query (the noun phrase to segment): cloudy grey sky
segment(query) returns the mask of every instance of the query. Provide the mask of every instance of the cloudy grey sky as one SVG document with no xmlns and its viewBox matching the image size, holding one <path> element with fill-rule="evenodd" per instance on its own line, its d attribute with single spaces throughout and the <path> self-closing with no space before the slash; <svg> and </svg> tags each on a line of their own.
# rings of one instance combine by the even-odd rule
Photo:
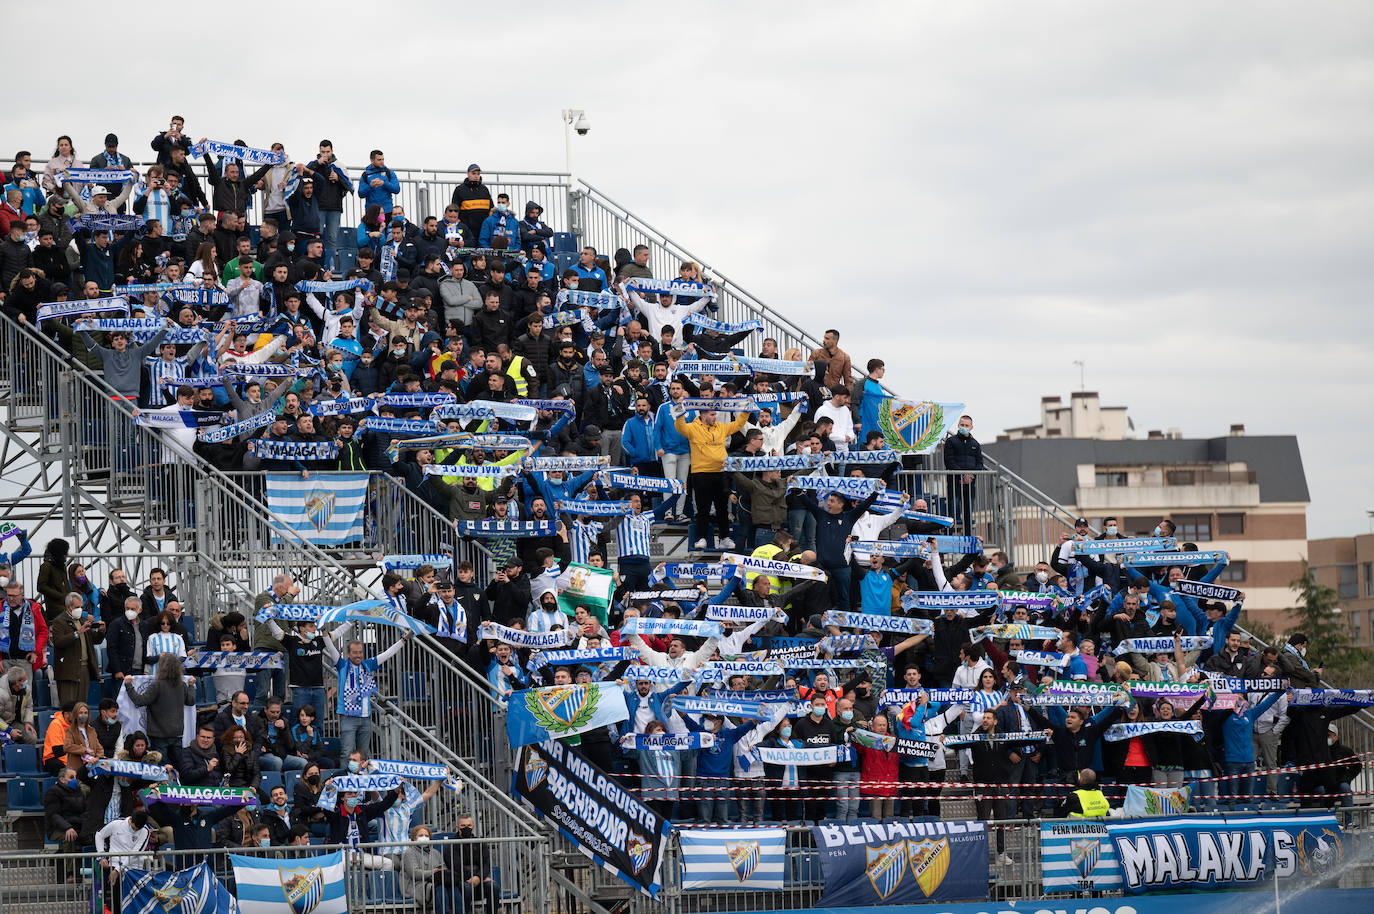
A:
<svg viewBox="0 0 1374 914">
<path fill-rule="evenodd" d="M 1128 405 L 1138 430 L 1179 426 L 1187 436 L 1216 436 L 1238 421 L 1252 433 L 1299 433 L 1313 500 L 1308 523 L 1313 536 L 1366 532 L 1374 503 L 1369 396 L 1374 184 L 1374 7 L 1367 3 L 727 3 L 581 3 L 523 3 L 504 16 L 450 3 L 234 4 L 234 30 L 219 6 L 181 5 L 171 31 L 212 54 L 197 80 L 144 64 L 103 89 L 110 62 L 100 55 L 68 55 L 6 112 L 1 148 L 27 146 L 43 157 L 56 133 L 71 133 L 86 157 L 112 128 L 136 156 L 172 110 L 186 114 L 190 133 L 305 151 L 326 133 L 349 164 L 382 145 L 392 166 L 556 170 L 564 164 L 559 108 L 586 107 L 594 127 L 573 153 L 580 174 L 812 332 L 835 324 L 855 361 L 885 357 L 891 385 L 906 396 L 967 402 L 986 441 L 999 429 L 1037 420 L 1039 396 L 1077 389 L 1079 358 L 1106 403 Z M 66 15 L 109 11 L 108 4 L 73 3 Z"/>
</svg>

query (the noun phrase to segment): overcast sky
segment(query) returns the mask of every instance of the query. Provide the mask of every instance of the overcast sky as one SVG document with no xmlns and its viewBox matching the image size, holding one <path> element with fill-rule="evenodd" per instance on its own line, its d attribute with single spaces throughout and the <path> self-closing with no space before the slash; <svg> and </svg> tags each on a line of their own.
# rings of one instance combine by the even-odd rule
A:
<svg viewBox="0 0 1374 914">
<path fill-rule="evenodd" d="M 44 160 L 57 133 L 70 133 L 87 159 L 113 129 L 136 159 L 173 110 L 187 116 L 189 133 L 265 146 L 278 139 L 299 156 L 327 133 L 346 164 L 362 164 L 373 145 L 402 167 L 562 170 L 561 107 L 585 107 L 594 126 L 573 150 L 578 173 L 814 334 L 834 324 L 857 366 L 876 355 L 888 360 L 890 385 L 905 396 L 967 403 L 982 438 L 1037 420 L 1039 397 L 1078 389 L 1077 359 L 1106 404 L 1127 404 L 1138 431 L 1177 426 L 1189 437 L 1221 435 L 1236 421 L 1253 434 L 1298 433 L 1312 495 L 1308 530 L 1315 537 L 1368 531 L 1374 484 L 1369 468 L 1374 206 L 1374 5 L 1366 3 L 603 3 L 584 1 L 486 8 L 447 3 L 233 4 L 232 27 L 221 6 L 182 4 L 171 23 L 140 23 L 136 4 L 122 13 L 169 44 L 167 58 L 135 50 L 135 66 L 112 66 L 108 54 L 61 54 L 7 111 L 0 134 Z M 109 14 L 109 3 L 66 5 L 64 18 Z M 198 42 L 207 62 L 188 69 Z"/>
</svg>

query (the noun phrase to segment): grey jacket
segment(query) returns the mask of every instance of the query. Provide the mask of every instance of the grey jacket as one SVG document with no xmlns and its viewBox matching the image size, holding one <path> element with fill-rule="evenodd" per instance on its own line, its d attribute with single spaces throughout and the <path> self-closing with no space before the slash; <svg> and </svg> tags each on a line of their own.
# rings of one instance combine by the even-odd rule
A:
<svg viewBox="0 0 1374 914">
<path fill-rule="evenodd" d="M 456 280 L 447 275 L 439 282 L 439 290 L 442 303 L 442 313 L 445 321 L 462 320 L 464 327 L 470 323 L 472 318 L 482 307 L 482 301 L 475 285 L 469 279 Z"/>
<path fill-rule="evenodd" d="M 154 350 L 169 330 L 171 325 L 164 325 L 150 340 L 139 346 L 130 346 L 122 352 L 99 345 L 87 330 L 79 330 L 79 335 L 88 348 L 100 358 L 106 382 L 117 392 L 129 398 L 136 398 L 139 394 L 145 357 Z"/>
</svg>

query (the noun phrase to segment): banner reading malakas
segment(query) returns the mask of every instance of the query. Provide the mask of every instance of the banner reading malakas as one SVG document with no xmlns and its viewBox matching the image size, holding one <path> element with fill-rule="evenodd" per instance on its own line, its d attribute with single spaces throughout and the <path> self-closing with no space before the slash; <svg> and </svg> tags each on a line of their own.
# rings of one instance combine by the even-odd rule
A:
<svg viewBox="0 0 1374 914">
<path fill-rule="evenodd" d="M 664 848 L 673 826 L 619 785 L 571 747 L 554 740 L 522 747 L 517 756 L 511 792 L 531 805 L 540 816 L 549 820 L 590 859 L 649 896 L 656 897 L 661 884 L 660 870 Z"/>
</svg>

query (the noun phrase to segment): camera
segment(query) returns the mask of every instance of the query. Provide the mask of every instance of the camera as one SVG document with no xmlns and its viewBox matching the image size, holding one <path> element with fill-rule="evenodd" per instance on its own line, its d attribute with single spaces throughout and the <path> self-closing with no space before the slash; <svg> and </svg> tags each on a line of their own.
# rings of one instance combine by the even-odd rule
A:
<svg viewBox="0 0 1374 914">
<path fill-rule="evenodd" d="M 585 113 L 580 113 L 572 126 L 578 135 L 583 136 L 587 135 L 590 130 L 590 122 Z"/>
</svg>

